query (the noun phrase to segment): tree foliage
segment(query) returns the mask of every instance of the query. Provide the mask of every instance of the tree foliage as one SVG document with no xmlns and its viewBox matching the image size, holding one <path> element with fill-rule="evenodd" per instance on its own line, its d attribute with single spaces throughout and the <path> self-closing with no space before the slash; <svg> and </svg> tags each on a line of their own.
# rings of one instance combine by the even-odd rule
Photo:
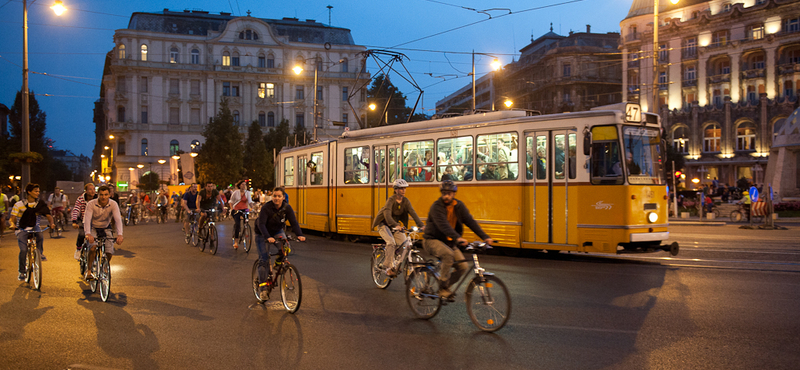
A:
<svg viewBox="0 0 800 370">
<path fill-rule="evenodd" d="M 388 77 L 383 74 L 378 74 L 373 80 L 372 84 L 367 91 L 367 95 L 369 104 L 375 104 L 376 108 L 374 111 L 369 109 L 367 111 L 367 127 L 375 127 L 379 125 L 387 125 L 386 118 L 388 115 L 388 124 L 406 123 L 411 112 L 411 108 L 406 107 L 406 97 L 397 87 L 393 85 Z"/>
<path fill-rule="evenodd" d="M 249 128 L 247 138 L 244 145 L 243 161 L 244 173 L 244 177 L 251 179 L 251 185 L 255 188 L 266 188 L 270 180 L 269 173 L 269 157 L 271 157 L 271 153 L 268 153 L 266 144 L 260 127 L 258 121 L 253 121 Z"/>
<path fill-rule="evenodd" d="M 138 188 L 142 190 L 149 191 L 154 191 L 159 189 L 159 176 L 156 172 L 149 171 L 142 176 L 139 180 Z"/>
<path fill-rule="evenodd" d="M 267 153 L 267 184 L 264 188 L 269 189 L 275 186 L 275 175 L 274 170 L 275 166 L 274 159 L 274 154 L 280 151 L 287 143 L 287 139 L 294 136 L 290 134 L 289 122 L 285 119 L 280 121 L 277 127 L 270 129 L 264 137 Z"/>
<path fill-rule="evenodd" d="M 206 126 L 202 134 L 205 140 L 198 152 L 196 159 L 196 166 L 200 182 L 210 181 L 218 185 L 225 185 L 237 182 L 243 175 L 243 152 L 242 139 L 238 129 L 234 124 L 233 116 L 229 108 L 227 99 L 223 99 L 217 114 Z"/>
</svg>

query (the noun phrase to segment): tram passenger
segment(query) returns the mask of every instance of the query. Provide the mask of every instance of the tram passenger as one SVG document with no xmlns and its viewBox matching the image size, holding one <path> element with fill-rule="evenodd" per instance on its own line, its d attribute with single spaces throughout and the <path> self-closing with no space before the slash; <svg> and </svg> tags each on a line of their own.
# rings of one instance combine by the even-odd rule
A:
<svg viewBox="0 0 800 370">
<path fill-rule="evenodd" d="M 404 251 L 400 260 L 394 261 L 395 249 L 406 241 L 405 235 L 400 231 L 404 226 L 408 226 L 408 218 L 410 214 L 418 227 L 424 228 L 424 224 L 416 213 L 409 199 L 404 196 L 407 188 L 409 185 L 404 179 L 398 179 L 393 183 L 394 194 L 388 198 L 386 204 L 381 208 L 372 224 L 372 228 L 376 228 L 386 243 L 385 256 L 383 265 L 388 276 L 397 276 L 396 265 L 405 258 L 408 251 Z"/>
<path fill-rule="evenodd" d="M 512 136 L 512 140 L 510 144 L 509 159 L 510 163 L 508 164 L 509 174 L 509 179 L 515 179 L 519 176 L 518 159 L 518 147 L 517 140 L 516 136 Z"/>
<path fill-rule="evenodd" d="M 505 142 L 502 138 L 497 138 L 497 156 L 499 164 L 496 170 L 498 180 L 505 180 L 509 178 L 508 162 L 510 161 L 510 156 L 509 149 L 506 147 Z"/>
</svg>

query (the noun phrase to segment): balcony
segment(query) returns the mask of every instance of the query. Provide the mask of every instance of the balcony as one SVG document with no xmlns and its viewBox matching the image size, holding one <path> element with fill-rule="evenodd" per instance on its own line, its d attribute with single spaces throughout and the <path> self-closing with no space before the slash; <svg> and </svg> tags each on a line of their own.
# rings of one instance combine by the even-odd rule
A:
<svg viewBox="0 0 800 370">
<path fill-rule="evenodd" d="M 624 41 L 627 43 L 628 42 L 639 41 L 641 38 L 641 34 L 637 33 L 632 33 L 634 34 L 629 34 L 624 37 Z"/>
<path fill-rule="evenodd" d="M 752 69 L 748 70 L 742 71 L 742 77 L 743 79 L 764 78 L 766 77 L 766 70 L 764 69 Z"/>
<path fill-rule="evenodd" d="M 709 83 L 713 84 L 718 83 L 730 82 L 731 78 L 730 73 L 725 73 L 727 74 L 721 74 L 713 75 L 709 76 Z"/>
<path fill-rule="evenodd" d="M 695 48 L 687 48 L 687 49 L 683 51 L 682 56 L 684 60 L 690 60 L 697 59 L 698 57 L 697 49 Z"/>
<path fill-rule="evenodd" d="M 686 79 L 682 81 L 682 86 L 685 87 L 696 87 L 697 85 L 697 79 Z"/>
<path fill-rule="evenodd" d="M 789 63 L 785 64 L 781 64 L 777 66 L 778 72 L 778 74 L 791 74 L 796 72 L 800 72 L 800 64 L 796 63 Z"/>
</svg>

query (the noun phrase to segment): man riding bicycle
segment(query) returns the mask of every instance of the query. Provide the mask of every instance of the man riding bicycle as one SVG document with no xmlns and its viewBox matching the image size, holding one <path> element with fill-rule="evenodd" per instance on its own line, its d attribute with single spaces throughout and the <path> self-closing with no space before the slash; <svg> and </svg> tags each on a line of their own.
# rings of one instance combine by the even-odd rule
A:
<svg viewBox="0 0 800 370">
<path fill-rule="evenodd" d="M 56 187 L 53 193 L 49 195 L 48 201 L 48 205 L 51 209 L 52 215 L 55 218 L 60 216 L 62 220 L 67 221 L 67 214 L 66 210 L 69 206 L 69 200 L 67 196 L 63 193 L 59 187 Z"/>
<path fill-rule="evenodd" d="M 423 237 L 423 247 L 425 251 L 441 260 L 440 267 L 440 288 L 439 295 L 443 298 L 451 298 L 453 294 L 449 289 L 450 285 L 458 281 L 462 274 L 469 268 L 466 262 L 458 263 L 455 272 L 451 274 L 451 267 L 456 260 L 464 260 L 464 256 L 457 246 L 467 244 L 467 240 L 462 237 L 464 224 L 488 244 L 492 244 L 493 240 L 484 232 L 469 212 L 464 203 L 454 198 L 457 191 L 457 185 L 451 180 L 444 180 L 440 186 L 441 197 L 434 202 L 429 211 L 428 220 Z"/>
<path fill-rule="evenodd" d="M 243 212 L 247 211 L 252 203 L 251 193 L 247 190 L 247 180 L 240 180 L 236 185 L 236 190 L 231 193 L 229 202 L 234 221 L 234 226 L 233 245 L 234 249 L 238 249 L 238 244 L 239 236 L 242 226 L 241 227 Z"/>
<path fill-rule="evenodd" d="M 401 231 L 404 226 L 408 226 L 408 219 L 410 214 L 419 228 L 424 228 L 424 225 L 416 213 L 409 199 L 405 197 L 406 189 L 409 185 L 407 181 L 403 179 L 396 179 L 393 185 L 394 194 L 388 198 L 386 203 L 379 211 L 371 227 L 373 228 L 377 227 L 380 235 L 386 243 L 384 265 L 388 276 L 394 277 L 397 273 L 395 264 L 400 262 L 394 260 L 395 249 L 406 241 L 406 237 Z"/>
<path fill-rule="evenodd" d="M 188 190 L 183 196 L 181 201 L 182 207 L 186 213 L 186 217 L 184 221 L 183 231 L 187 234 L 189 234 L 189 223 L 194 220 L 190 218 L 194 217 L 193 212 L 196 212 L 197 208 L 197 199 L 198 197 L 197 184 L 191 184 Z"/>
<path fill-rule="evenodd" d="M 25 189 L 26 199 L 18 201 L 13 207 L 10 217 L 9 223 L 12 229 L 15 229 L 20 250 L 19 257 L 19 275 L 18 280 L 23 281 L 26 276 L 26 269 L 25 262 L 28 251 L 27 247 L 28 235 L 35 232 L 36 244 L 38 247 L 43 261 L 46 261 L 43 251 L 43 242 L 44 238 L 41 235 L 41 230 L 39 226 L 39 216 L 46 216 L 48 220 L 51 229 L 55 227 L 53 218 L 49 208 L 45 203 L 39 201 L 40 189 L 38 184 L 29 183 Z"/>
<path fill-rule="evenodd" d="M 81 249 L 85 239 L 85 234 L 82 225 L 87 203 L 96 198 L 96 194 L 94 184 L 88 183 L 84 185 L 85 191 L 82 195 L 77 198 L 73 208 L 71 220 L 73 228 L 79 229 L 79 232 L 76 243 L 77 248 L 74 255 L 75 260 L 80 260 Z"/>
<path fill-rule="evenodd" d="M 123 240 L 123 231 L 122 220 L 118 204 L 114 201 L 110 201 L 110 189 L 106 186 L 102 186 L 97 190 L 98 198 L 92 200 L 87 203 L 83 223 L 83 228 L 90 248 L 87 261 L 94 261 L 96 250 L 95 238 L 100 237 L 107 237 L 110 239 L 111 235 L 107 235 L 106 230 L 110 228 L 113 219 L 116 233 L 116 244 L 122 244 Z M 105 246 L 106 257 L 110 261 L 114 253 L 114 247 L 112 242 Z M 91 268 L 86 268 L 85 280 L 89 280 L 94 279 Z"/>
<path fill-rule="evenodd" d="M 216 209 L 219 202 L 221 202 L 219 190 L 217 190 L 212 182 L 206 182 L 205 187 L 198 194 L 196 201 L 196 207 L 201 213 L 198 225 L 203 225 L 207 217 L 207 212 Z"/>
<path fill-rule="evenodd" d="M 165 190 L 162 189 L 159 193 L 156 198 L 157 210 L 157 217 L 162 218 L 166 222 L 167 208 L 169 203 L 169 199 Z"/>
<path fill-rule="evenodd" d="M 272 201 L 263 205 L 256 221 L 256 243 L 259 255 L 258 266 L 259 282 L 264 282 L 268 281 L 268 273 L 271 274 L 271 270 L 269 252 L 269 246 L 273 246 L 281 252 L 281 247 L 277 243 L 276 238 L 285 238 L 286 236 L 284 231 L 286 219 L 292 226 L 294 232 L 300 241 L 306 241 L 298 224 L 294 211 L 289 204 L 284 202 L 285 190 L 281 187 L 276 187 L 273 192 Z M 262 300 L 267 300 L 268 289 L 264 289 L 260 293 Z M 270 243 L 267 247 L 266 242 Z"/>
</svg>

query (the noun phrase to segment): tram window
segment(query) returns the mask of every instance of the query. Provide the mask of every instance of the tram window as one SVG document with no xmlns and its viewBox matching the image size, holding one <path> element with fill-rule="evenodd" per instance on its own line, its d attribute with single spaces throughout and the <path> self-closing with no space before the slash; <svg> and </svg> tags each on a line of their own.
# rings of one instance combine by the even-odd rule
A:
<svg viewBox="0 0 800 370">
<path fill-rule="evenodd" d="M 577 138 L 576 134 L 569 134 L 568 137 L 569 142 L 568 143 L 568 165 L 569 179 L 576 179 L 576 173 L 577 159 L 576 152 L 577 142 Z"/>
<path fill-rule="evenodd" d="M 518 137 L 517 133 L 501 133 L 503 134 L 480 135 L 477 138 L 477 147 L 476 158 L 478 165 L 476 178 L 479 180 L 515 180 L 518 175 L 517 153 L 518 143 Z"/>
<path fill-rule="evenodd" d="M 547 135 L 541 135 L 536 137 L 536 159 L 537 163 L 536 168 L 536 179 L 543 180 L 547 178 Z"/>
<path fill-rule="evenodd" d="M 555 144 L 554 148 L 555 152 L 554 163 L 555 166 L 554 171 L 554 179 L 564 179 L 565 157 L 565 135 L 561 134 L 556 134 L 558 135 L 554 135 Z"/>
<path fill-rule="evenodd" d="M 616 126 L 600 126 L 592 128 L 592 135 L 593 139 L 592 143 L 591 172 L 592 176 L 591 180 L 592 184 L 605 185 L 616 185 L 623 184 L 624 180 L 621 169 L 620 158 L 620 150 Z"/>
<path fill-rule="evenodd" d="M 441 181 L 449 179 L 455 181 L 470 181 L 474 178 L 473 153 L 473 140 L 472 136 L 465 136 L 463 137 L 441 139 L 437 141 L 437 148 L 438 152 L 437 161 L 437 179 Z"/>
<path fill-rule="evenodd" d="M 298 185 L 305 186 L 306 184 L 306 166 L 307 160 L 305 156 L 303 156 L 298 158 Z"/>
<path fill-rule="evenodd" d="M 293 157 L 288 157 L 284 159 L 284 186 L 294 186 L 294 166 Z"/>
<path fill-rule="evenodd" d="M 661 151 L 659 130 L 653 128 L 631 127 L 623 127 L 623 146 L 625 150 L 625 167 L 628 178 L 629 184 L 665 184 L 661 167 Z"/>
<path fill-rule="evenodd" d="M 375 174 L 374 181 L 376 183 L 385 183 L 386 167 L 386 149 L 374 149 L 374 160 L 376 172 Z"/>
<path fill-rule="evenodd" d="M 364 147 L 346 148 L 345 153 L 344 174 L 345 184 L 369 184 L 369 155 L 370 151 L 368 146 L 362 146 Z"/>
<path fill-rule="evenodd" d="M 403 178 L 409 182 L 428 182 L 433 180 L 433 160 L 434 144 L 433 140 L 425 140 L 427 141 L 409 142 L 403 143 Z"/>
<path fill-rule="evenodd" d="M 388 157 L 389 163 L 389 180 L 392 184 L 396 180 L 397 176 L 397 156 L 400 151 L 393 148 L 389 148 L 389 153 Z"/>
<path fill-rule="evenodd" d="M 316 153 L 312 153 L 311 157 L 310 168 L 310 185 L 322 185 L 324 180 L 324 173 L 323 152 L 318 152 Z"/>
</svg>

